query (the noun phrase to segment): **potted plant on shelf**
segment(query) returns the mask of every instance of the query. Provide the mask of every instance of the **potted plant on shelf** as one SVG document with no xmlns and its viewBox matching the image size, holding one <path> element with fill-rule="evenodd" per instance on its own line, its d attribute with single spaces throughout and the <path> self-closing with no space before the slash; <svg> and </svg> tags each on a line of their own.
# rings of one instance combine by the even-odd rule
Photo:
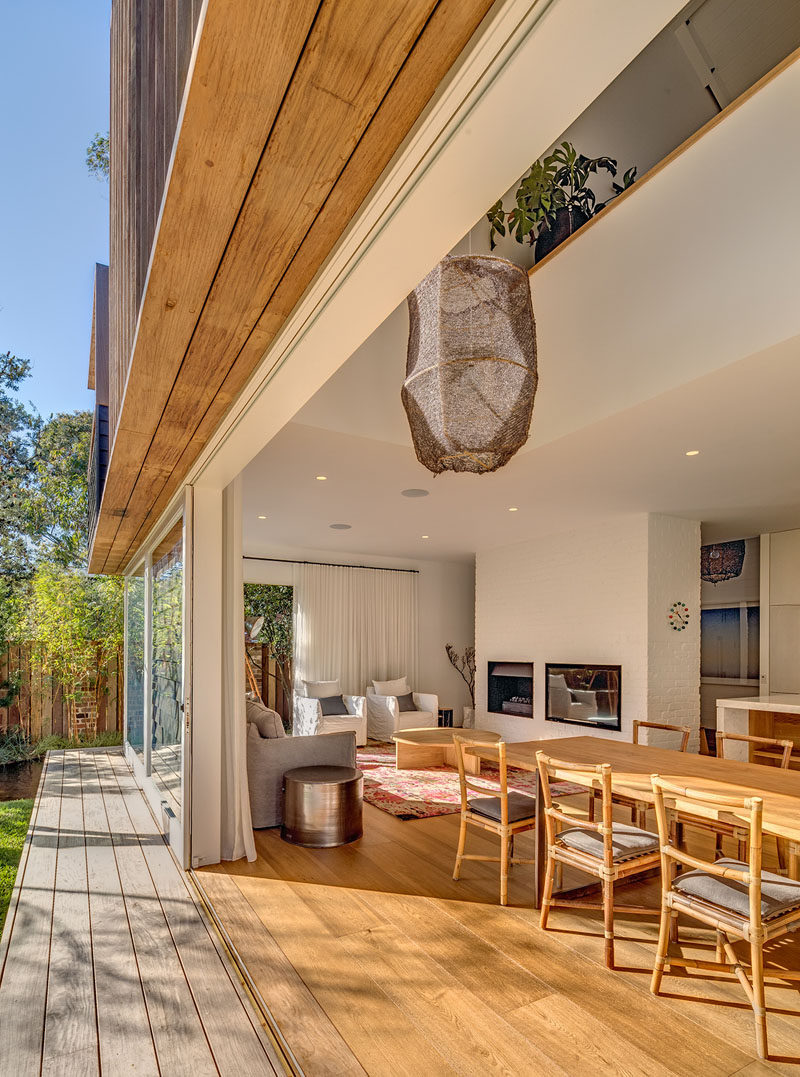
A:
<svg viewBox="0 0 800 1077">
<path fill-rule="evenodd" d="M 563 142 L 550 154 L 534 163 L 522 179 L 516 192 L 514 208 L 506 213 L 501 199 L 486 213 L 490 224 L 490 244 L 494 250 L 497 235 L 512 234 L 520 244 L 526 240 L 535 247 L 535 261 L 538 262 L 601 210 L 617 195 L 632 185 L 636 177 L 636 166 L 625 171 L 621 183 L 612 182 L 613 193 L 610 199 L 598 204 L 595 192 L 588 185 L 590 176 L 604 170 L 615 178 L 617 174 L 617 161 L 607 156 L 589 158 L 579 153 L 571 143 Z"/>
<path fill-rule="evenodd" d="M 475 647 L 467 646 L 462 654 L 457 651 L 452 644 L 447 643 L 445 649 L 449 660 L 464 681 L 469 692 L 472 707 L 464 707 L 461 725 L 468 728 L 474 726 L 475 688 L 475 678 L 476 666 Z"/>
</svg>

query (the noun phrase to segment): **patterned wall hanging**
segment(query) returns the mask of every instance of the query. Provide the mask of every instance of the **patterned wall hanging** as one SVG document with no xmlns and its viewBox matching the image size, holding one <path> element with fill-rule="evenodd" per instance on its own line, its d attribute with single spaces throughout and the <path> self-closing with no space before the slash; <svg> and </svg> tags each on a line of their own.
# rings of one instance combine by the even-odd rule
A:
<svg viewBox="0 0 800 1077">
<path fill-rule="evenodd" d="M 737 540 L 727 542 L 701 546 L 701 580 L 715 584 L 738 577 L 742 572 L 746 551 L 745 540 Z"/>
<path fill-rule="evenodd" d="M 486 256 L 454 256 L 443 260 L 408 297 L 410 324 L 406 378 L 401 392 L 418 460 L 433 474 L 449 471 L 482 473 L 493 472 L 505 464 L 527 440 L 537 384 L 536 338 L 528 275 L 523 269 L 503 259 Z"/>
</svg>

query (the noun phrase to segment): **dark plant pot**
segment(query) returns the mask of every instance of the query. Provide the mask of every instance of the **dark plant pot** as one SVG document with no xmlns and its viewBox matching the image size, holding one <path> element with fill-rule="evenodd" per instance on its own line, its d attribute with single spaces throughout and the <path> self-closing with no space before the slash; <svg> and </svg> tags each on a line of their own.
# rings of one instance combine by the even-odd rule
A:
<svg viewBox="0 0 800 1077">
<path fill-rule="evenodd" d="M 562 207 L 557 210 L 551 227 L 546 220 L 542 226 L 536 239 L 534 260 L 536 264 L 588 221 L 589 217 L 579 207 Z"/>
</svg>

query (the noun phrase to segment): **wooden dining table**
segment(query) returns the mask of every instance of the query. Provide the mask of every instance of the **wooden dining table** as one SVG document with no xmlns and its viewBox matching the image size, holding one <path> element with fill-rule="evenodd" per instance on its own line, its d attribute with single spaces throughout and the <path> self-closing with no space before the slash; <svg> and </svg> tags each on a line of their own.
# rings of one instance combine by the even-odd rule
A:
<svg viewBox="0 0 800 1077">
<path fill-rule="evenodd" d="M 535 829 L 535 908 L 540 906 L 544 875 L 546 844 L 543 797 L 538 778 L 536 754 L 539 750 L 556 759 L 572 763 L 600 764 L 607 763 L 612 766 L 612 787 L 649 804 L 654 802 L 651 780 L 653 774 L 695 790 L 742 798 L 755 796 L 763 798 L 763 832 L 789 841 L 789 875 L 796 879 L 800 870 L 800 773 L 771 766 L 676 751 L 589 736 L 506 743 L 507 766 L 537 773 L 537 825 Z M 488 760 L 497 760 L 498 750 L 490 745 L 481 745 L 470 750 Z M 573 771 L 569 781 L 591 788 L 592 777 Z M 682 804 L 678 798 L 677 808 L 701 814 L 696 802 Z M 750 817 L 743 810 L 740 817 L 745 821 Z M 713 820 L 713 809 L 705 814 Z"/>
</svg>

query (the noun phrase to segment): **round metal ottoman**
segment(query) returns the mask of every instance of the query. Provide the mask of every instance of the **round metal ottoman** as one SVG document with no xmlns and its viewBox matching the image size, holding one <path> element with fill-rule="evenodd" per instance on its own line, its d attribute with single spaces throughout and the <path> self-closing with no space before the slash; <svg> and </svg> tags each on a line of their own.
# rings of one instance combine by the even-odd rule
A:
<svg viewBox="0 0 800 1077">
<path fill-rule="evenodd" d="M 334 847 L 354 841 L 362 835 L 362 810 L 363 776 L 360 770 L 341 766 L 322 765 L 296 768 L 285 772 L 283 782 L 283 822 L 281 834 L 284 841 L 308 847 Z"/>
</svg>

